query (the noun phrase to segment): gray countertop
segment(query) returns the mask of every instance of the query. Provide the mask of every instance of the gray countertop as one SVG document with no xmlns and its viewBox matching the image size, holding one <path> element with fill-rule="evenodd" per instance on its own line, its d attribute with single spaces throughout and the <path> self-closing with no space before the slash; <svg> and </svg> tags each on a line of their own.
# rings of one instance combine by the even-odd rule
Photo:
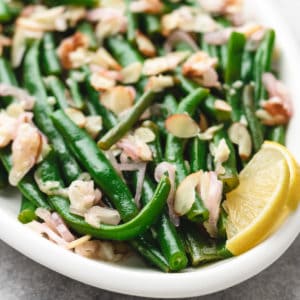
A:
<svg viewBox="0 0 300 300">
<path fill-rule="evenodd" d="M 49 270 L 27 258 L 0 241 L 0 300 L 34 300 L 69 299 L 67 300 L 79 299 L 83 300 L 90 299 L 99 299 L 104 300 L 106 299 L 127 300 L 135 298 L 108 292 L 88 286 L 67 278 L 61 275 Z M 219 293 L 199 298 L 212 300 L 219 299 L 258 299 L 271 300 L 300 299 L 300 257 L 299 253 L 300 245 L 300 236 L 284 255 L 270 267 L 255 277 L 239 285 Z M 275 6 L 279 6 L 282 16 L 290 26 L 295 35 L 295 39 L 300 43 L 300 21 L 299 17 L 300 7 L 300 0 L 273 0 Z"/>
</svg>

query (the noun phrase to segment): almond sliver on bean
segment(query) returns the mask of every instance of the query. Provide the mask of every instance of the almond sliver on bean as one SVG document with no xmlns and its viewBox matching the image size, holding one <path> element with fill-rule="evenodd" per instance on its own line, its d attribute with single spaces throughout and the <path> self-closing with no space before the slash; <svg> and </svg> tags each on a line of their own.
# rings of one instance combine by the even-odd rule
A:
<svg viewBox="0 0 300 300">
<path fill-rule="evenodd" d="M 131 64 L 122 69 L 120 73 L 121 73 L 122 79 L 122 83 L 127 84 L 134 83 L 138 81 L 141 75 L 143 66 L 140 62 L 135 62 Z"/>
<path fill-rule="evenodd" d="M 65 112 L 69 117 L 78 127 L 83 128 L 85 126 L 86 122 L 86 118 L 84 114 L 80 111 L 76 109 L 72 108 L 67 108 L 66 107 Z"/>
<path fill-rule="evenodd" d="M 238 149 L 240 157 L 243 159 L 248 159 L 251 154 L 252 148 L 252 141 L 249 132 L 244 124 L 237 122 L 233 124 L 232 124 L 228 131 L 229 137 L 230 139 L 233 143 L 238 145 Z"/>
<path fill-rule="evenodd" d="M 134 136 L 135 136 L 144 142 L 147 143 L 153 142 L 155 139 L 155 135 L 153 131 L 151 129 L 143 127 L 139 127 L 141 128 L 137 128 L 134 132 Z"/>
<path fill-rule="evenodd" d="M 192 174 L 188 176 L 181 182 L 176 191 L 174 205 L 174 209 L 177 214 L 181 216 L 187 213 L 191 208 L 195 200 L 196 195 L 196 191 L 195 190 L 200 181 L 201 172 L 197 172 Z"/>
<path fill-rule="evenodd" d="M 190 138 L 196 136 L 200 131 L 199 127 L 195 121 L 187 114 L 183 113 L 185 114 L 176 114 L 172 115 L 166 119 L 165 124 L 166 129 L 173 135 L 180 138 Z"/>
</svg>

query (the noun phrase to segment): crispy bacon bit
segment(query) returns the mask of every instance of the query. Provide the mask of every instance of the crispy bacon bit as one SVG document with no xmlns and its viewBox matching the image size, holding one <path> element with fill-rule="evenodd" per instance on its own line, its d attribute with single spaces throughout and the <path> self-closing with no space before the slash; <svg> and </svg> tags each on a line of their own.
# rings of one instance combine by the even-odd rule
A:
<svg viewBox="0 0 300 300">
<path fill-rule="evenodd" d="M 19 182 L 29 171 L 33 167 L 37 161 L 40 155 L 42 147 L 42 137 L 39 131 L 34 127 L 30 124 L 26 123 L 22 123 L 18 128 L 17 133 L 12 145 L 12 168 L 9 174 L 9 181 L 11 185 L 16 186 Z"/>
<path fill-rule="evenodd" d="M 85 221 L 95 228 L 99 228 L 101 223 L 105 224 L 114 225 L 118 225 L 120 222 L 121 218 L 119 213 L 117 210 L 109 208 L 97 206 L 92 206 L 94 207 L 89 208 L 84 215 Z"/>
<path fill-rule="evenodd" d="M 140 62 L 135 62 L 131 64 L 122 69 L 120 73 L 121 73 L 122 80 L 120 81 L 125 84 L 129 84 L 136 83 L 139 79 L 141 75 L 143 66 Z"/>
<path fill-rule="evenodd" d="M 86 118 L 84 114 L 79 110 L 74 108 L 73 108 L 70 107 L 65 109 L 65 112 L 68 116 L 78 127 L 83 128 L 85 127 L 86 122 Z"/>
<path fill-rule="evenodd" d="M 229 14 L 231 15 L 236 14 L 240 12 L 242 7 L 242 1 L 240 0 L 198 0 L 200 4 L 203 9 L 210 13 L 217 14 Z"/>
<path fill-rule="evenodd" d="M 273 118 L 263 118 L 263 123 L 267 125 L 287 124 L 292 115 L 292 105 L 289 94 L 287 89 L 281 81 L 277 80 L 273 74 L 269 73 L 265 73 L 263 76 L 263 83 L 269 94 L 270 98 L 269 100 L 262 102 L 262 108 Z"/>
<path fill-rule="evenodd" d="M 165 72 L 174 70 L 189 54 L 189 52 L 185 51 L 180 51 L 176 52 L 172 52 L 166 55 L 167 56 L 158 57 L 146 60 L 143 67 L 143 74 L 148 76 L 152 75 L 156 75 Z"/>
<path fill-rule="evenodd" d="M 101 116 L 87 116 L 86 118 L 85 129 L 91 136 L 91 137 L 95 139 L 98 135 L 100 131 L 101 131 L 103 127 L 102 124 L 102 120 Z"/>
<path fill-rule="evenodd" d="M 133 160 L 136 161 L 141 161 L 139 160 L 146 161 L 151 161 L 152 159 L 152 154 L 151 150 L 147 144 L 141 140 L 136 136 L 132 135 L 127 135 L 127 136 L 121 139 L 117 144 L 118 147 L 122 149 L 125 154 Z"/>
<path fill-rule="evenodd" d="M 111 89 L 115 86 L 116 82 L 115 80 L 108 77 L 99 73 L 100 72 L 95 72 L 93 73 L 92 74 L 90 80 L 91 85 L 98 91 L 105 91 Z"/>
<path fill-rule="evenodd" d="M 180 138 L 188 138 L 195 137 L 200 131 L 200 129 L 198 125 L 188 114 L 184 113 L 182 114 L 175 114 L 168 117 L 165 122 L 165 126 L 168 132 L 169 132 L 173 135 Z"/>
<path fill-rule="evenodd" d="M 74 180 L 69 187 L 68 191 L 68 195 L 70 200 L 70 212 L 80 215 L 84 215 L 85 212 L 95 204 L 96 196 L 96 192 L 94 188 L 94 182 L 92 181 Z"/>
<path fill-rule="evenodd" d="M 124 111 L 132 107 L 134 103 L 134 101 L 136 94 L 135 90 L 133 87 L 125 86 L 116 86 L 102 93 L 100 98 L 101 102 L 104 106 L 118 115 Z"/>
<path fill-rule="evenodd" d="M 130 5 L 130 9 L 132 12 L 139 13 L 145 13 L 158 14 L 162 12 L 163 8 L 163 3 L 159 0 L 135 0 L 137 1 L 132 1 Z"/>
<path fill-rule="evenodd" d="M 172 164 L 167 162 L 161 162 L 161 163 L 157 165 L 155 169 L 154 176 L 156 181 L 159 182 L 162 176 L 167 172 L 168 174 L 171 186 L 167 201 L 169 215 L 171 220 L 175 226 L 179 226 L 179 220 L 178 215 L 176 215 L 174 208 L 174 203 L 175 191 L 176 187 L 175 180 L 176 167 Z"/>
<path fill-rule="evenodd" d="M 202 83 L 203 86 L 208 87 L 218 87 L 221 85 L 218 81 L 218 77 L 217 73 L 214 68 L 216 67 L 218 61 L 217 58 L 213 58 L 209 56 L 206 52 L 200 51 L 187 58 L 187 61 L 183 64 L 182 71 L 185 76 L 188 76 L 198 80 Z"/>
<path fill-rule="evenodd" d="M 64 68 L 69 69 L 73 68 L 72 62 L 70 58 L 70 54 L 75 51 L 79 48 L 87 48 L 88 46 L 88 41 L 87 37 L 83 34 L 77 31 L 74 35 L 67 38 L 62 41 L 58 48 L 57 52 L 61 62 Z"/>
<path fill-rule="evenodd" d="M 149 78 L 147 83 L 145 87 L 145 90 L 152 90 L 155 92 L 160 92 L 165 89 L 170 87 L 174 86 L 174 80 L 172 76 L 166 75 L 159 75 L 157 76 L 152 76 Z"/>
<path fill-rule="evenodd" d="M 238 145 L 238 149 L 240 157 L 244 160 L 248 159 L 250 157 L 252 149 L 252 142 L 250 134 L 245 125 L 241 123 L 237 122 L 233 124 L 232 124 L 228 131 L 229 137 L 232 142 Z"/>
<path fill-rule="evenodd" d="M 182 6 L 178 9 L 173 11 L 169 14 L 165 14 L 162 18 L 162 32 L 166 37 L 173 31 L 178 29 L 189 32 L 202 32 L 202 33 L 214 31 L 218 28 L 218 26 L 211 16 L 203 12 L 202 8 L 187 6 Z"/>
</svg>

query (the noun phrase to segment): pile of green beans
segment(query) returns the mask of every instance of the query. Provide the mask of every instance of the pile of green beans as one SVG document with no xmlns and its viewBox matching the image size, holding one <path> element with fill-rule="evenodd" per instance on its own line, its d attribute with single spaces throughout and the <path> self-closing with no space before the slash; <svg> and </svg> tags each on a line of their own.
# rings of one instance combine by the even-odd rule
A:
<svg viewBox="0 0 300 300">
<path fill-rule="evenodd" d="M 10 44 L 0 49 L 0 84 L 23 89 L 34 98 L 33 123 L 45 138 L 49 146 L 36 163 L 16 185 L 22 195 L 18 220 L 24 224 L 40 220 L 35 212 L 38 207 L 57 212 L 75 236 L 90 235 L 96 240 L 125 241 L 150 264 L 165 272 L 175 272 L 233 256 L 226 248 L 226 229 L 227 215 L 221 203 L 216 236 L 211 237 L 206 230 L 206 224 L 210 217 L 210 213 L 199 193 L 195 193 L 195 200 L 189 211 L 183 216 L 172 215 L 170 191 L 175 190 L 188 175 L 201 171 L 216 171 L 219 166 L 214 152 L 224 140 L 229 150 L 228 158 L 221 165 L 223 171 L 217 175 L 223 186 L 222 201 L 226 199 L 226 194 L 239 186 L 239 172 L 259 149 L 266 138 L 284 145 L 287 124 L 274 124 L 267 126 L 259 119 L 257 113 L 269 96 L 262 79 L 264 73 L 273 71 L 275 32 L 271 29 L 265 30 L 262 38 L 253 49 L 250 39 L 232 24 L 231 20 L 222 14 L 211 16 L 220 30 L 232 27 L 229 38 L 220 44 L 208 44 L 204 32 L 186 33 L 194 44 L 185 39 L 171 43 L 172 51 L 185 51 L 188 55 L 187 60 L 198 51 L 195 46 L 218 61 L 213 67 L 218 77 L 218 85 L 206 86 L 202 77 L 196 78 L 185 73 L 183 68 L 184 60 L 171 69 L 166 61 L 166 71 L 159 75 L 171 76 L 173 85 L 165 88 L 154 88 L 148 85 L 150 76 L 146 76 L 143 68 L 150 57 L 142 48 L 138 36 L 143 34 L 153 46 L 158 56 L 165 56 L 168 47 L 161 47 L 168 41 L 162 20 L 164 14 L 172 13 L 183 5 L 197 5 L 196 1 L 161 1 L 161 11 L 151 13 L 131 11 L 132 0 L 124 0 L 124 16 L 126 20 L 126 30 L 100 35 L 102 27 L 84 16 L 73 23 L 68 19 L 66 31 L 46 30 L 38 37 L 29 35 L 25 37 L 22 45 Z M 39 185 L 56 182 L 61 190 L 65 190 L 76 180 L 81 180 L 83 173 L 88 173 L 95 185 L 103 194 L 103 202 L 118 211 L 122 222 L 118 225 L 100 224 L 99 228 L 90 225 L 83 217 L 70 212 L 70 201 L 66 195 L 45 193 L 40 190 Z M 134 96 L 131 107 L 118 115 L 102 99 L 111 88 L 96 88 L 92 80 L 95 75 L 111 80 L 113 85 L 132 88 Z M 21 1 L 17 3 L 0 0 L 0 23 L 4 35 L 11 39 L 18 28 L 16 20 L 29 4 L 33 10 L 36 1 Z M 128 136 L 134 136 L 137 128 L 147 129 L 154 137 L 145 143 L 151 153 L 151 160 L 147 162 L 132 158 L 119 144 Z M 76 33 L 81 34 L 85 41 L 83 62 L 67 69 L 62 62 L 61 45 Z M 181 138 L 172 134 L 165 124 L 167 118 L 177 114 L 186 115 L 199 126 L 199 133 L 189 138 Z M 234 123 L 241 123 L 248 130 L 251 141 L 251 155 L 246 159 L 239 156 L 238 147 L 230 138 L 229 130 Z M 8 175 L 13 167 L 13 142 L 0 149 L 0 190 L 8 186 Z M 63 5 L 67 9 L 98 9 L 99 1 L 95 0 L 38 1 L 48 9 Z M 91 136 L 85 125 L 80 125 L 67 113 L 73 110 L 85 118 L 98 116 L 103 126 L 95 136 Z M 126 156 L 126 164 L 138 165 L 142 163 L 147 166 L 141 188 L 140 203 L 133 196 L 138 188 L 139 171 L 122 171 L 117 168 L 124 164 L 122 155 Z M 142 65 L 142 72 L 135 82 L 125 83 L 122 71 L 134 63 Z M 155 170 L 161 162 L 175 166 L 175 183 L 171 179 L 171 175 L 166 171 L 156 184 Z M 0 95 L 1 112 L 6 113 L 11 105 L 20 103 L 17 97 Z M 13 47 L 20 47 L 23 55 L 19 65 L 13 67 L 11 59 L 16 51 Z M 93 57 L 100 48 L 108 52 L 103 63 Z M 208 137 L 204 137 L 208 128 L 218 128 Z M 115 155 L 115 161 L 111 161 L 110 154 Z M 136 151 L 139 145 L 134 145 L 132 151 Z M 74 52 L 77 45 L 69 46 Z M 115 62 L 114 68 L 109 64 Z M 179 222 L 174 221 L 178 216 Z"/>
</svg>

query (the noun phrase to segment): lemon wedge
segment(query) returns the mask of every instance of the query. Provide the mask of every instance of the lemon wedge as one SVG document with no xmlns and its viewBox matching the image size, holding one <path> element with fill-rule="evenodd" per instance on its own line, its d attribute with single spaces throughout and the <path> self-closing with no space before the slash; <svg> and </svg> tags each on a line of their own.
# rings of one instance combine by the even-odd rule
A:
<svg viewBox="0 0 300 300">
<path fill-rule="evenodd" d="M 223 205 L 228 214 L 228 221 L 226 227 L 227 235 L 228 239 L 225 247 L 234 255 L 238 255 L 254 247 L 274 231 L 284 219 L 292 198 L 290 191 L 293 188 L 296 175 L 290 178 L 291 168 L 295 168 L 287 149 L 279 144 L 271 142 L 265 142 L 261 149 L 241 172 L 239 176 L 240 180 L 240 185 L 234 190 L 227 194 L 227 198 Z"/>
</svg>

